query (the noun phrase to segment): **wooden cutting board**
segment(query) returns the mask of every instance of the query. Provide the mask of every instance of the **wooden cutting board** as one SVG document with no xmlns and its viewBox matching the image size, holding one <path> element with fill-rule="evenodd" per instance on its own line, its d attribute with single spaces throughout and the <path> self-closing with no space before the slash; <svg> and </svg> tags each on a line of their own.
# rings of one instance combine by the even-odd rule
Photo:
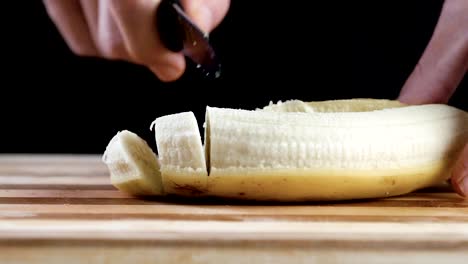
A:
<svg viewBox="0 0 468 264">
<path fill-rule="evenodd" d="M 187 263 L 381 263 L 468 263 L 468 200 L 463 200 L 447 187 L 426 190 L 404 196 L 385 199 L 334 203 L 269 204 L 205 200 L 171 200 L 165 199 L 141 200 L 130 197 L 114 189 L 109 183 L 109 175 L 99 156 L 47 155 L 19 156 L 5 155 L 0 157 L 0 263 L 9 263 Z"/>
</svg>

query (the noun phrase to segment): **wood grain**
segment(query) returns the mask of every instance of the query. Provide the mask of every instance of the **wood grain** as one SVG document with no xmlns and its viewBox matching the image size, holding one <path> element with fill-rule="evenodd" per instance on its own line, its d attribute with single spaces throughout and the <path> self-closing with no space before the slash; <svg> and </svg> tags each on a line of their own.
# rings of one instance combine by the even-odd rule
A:
<svg viewBox="0 0 468 264">
<path fill-rule="evenodd" d="M 468 201 L 458 196 L 447 186 L 419 191 L 408 195 L 384 199 L 318 203 L 254 203 L 224 200 L 171 198 L 137 199 L 119 191 L 110 185 L 107 169 L 100 161 L 100 156 L 88 155 L 0 155 L 0 263 L 235 263 L 438 263 L 442 262 L 461 263 L 468 261 Z"/>
</svg>

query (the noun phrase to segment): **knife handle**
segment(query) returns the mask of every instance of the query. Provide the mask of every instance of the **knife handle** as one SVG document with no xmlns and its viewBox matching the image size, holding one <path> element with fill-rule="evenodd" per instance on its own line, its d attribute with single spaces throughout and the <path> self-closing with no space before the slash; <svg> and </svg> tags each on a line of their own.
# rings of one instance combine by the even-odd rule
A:
<svg viewBox="0 0 468 264">
<path fill-rule="evenodd" d="M 156 25 L 160 40 L 166 48 L 174 52 L 179 52 L 183 50 L 185 33 L 183 28 L 180 24 L 179 20 L 178 15 L 172 5 L 177 5 L 181 8 L 183 7 L 178 0 L 162 0 L 159 5 L 156 11 Z"/>
</svg>

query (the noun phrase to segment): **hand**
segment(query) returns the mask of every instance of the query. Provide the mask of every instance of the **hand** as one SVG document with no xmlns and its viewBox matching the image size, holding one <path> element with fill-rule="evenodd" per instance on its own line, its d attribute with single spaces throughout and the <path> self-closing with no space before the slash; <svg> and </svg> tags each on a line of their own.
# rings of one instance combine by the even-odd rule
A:
<svg viewBox="0 0 468 264">
<path fill-rule="evenodd" d="M 83 56 L 95 56 L 115 60 L 123 60 L 146 66 L 163 81 L 172 81 L 178 79 L 185 70 L 185 61 L 182 54 L 169 51 L 161 43 L 156 33 L 155 12 L 161 0 L 43 0 L 48 13 L 71 50 L 76 54 Z M 226 14 L 231 0 L 180 0 L 187 13 L 202 30 L 209 32 L 219 24 Z"/>
<path fill-rule="evenodd" d="M 404 85 L 400 94 L 399 100 L 405 103 L 413 104 L 436 103 L 447 103 L 468 70 L 468 1 L 464 0 L 446 0 L 442 9 L 441 14 L 433 35 L 427 47 L 414 70 Z M 451 179 L 452 184 L 457 193 L 466 197 L 468 196 L 468 143 L 464 149 L 455 166 Z"/>
</svg>

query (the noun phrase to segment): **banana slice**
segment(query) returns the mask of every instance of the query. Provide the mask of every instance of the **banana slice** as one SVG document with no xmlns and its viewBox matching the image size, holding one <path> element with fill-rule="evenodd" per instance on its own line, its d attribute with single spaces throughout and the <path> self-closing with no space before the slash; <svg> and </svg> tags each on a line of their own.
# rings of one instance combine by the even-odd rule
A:
<svg viewBox="0 0 468 264">
<path fill-rule="evenodd" d="M 111 182 L 116 188 L 124 192 L 137 196 L 163 195 L 164 191 L 157 157 L 145 140 L 132 132 L 125 130 L 117 133 L 111 140 L 105 150 L 102 160 L 109 169 Z"/>
<path fill-rule="evenodd" d="M 154 123 L 161 175 L 148 177 L 154 179 L 154 188 L 164 189 L 165 193 L 188 196 L 203 195 L 243 199 L 289 201 L 361 199 L 400 195 L 422 188 L 434 185 L 448 179 L 456 158 L 468 140 L 468 112 L 443 104 L 419 105 L 406 105 L 390 100 L 364 99 L 353 99 L 316 102 L 305 102 L 294 100 L 269 105 L 257 110 L 232 109 L 207 107 L 205 119 L 205 142 L 203 146 L 196 118 L 191 111 L 157 118 Z"/>
<path fill-rule="evenodd" d="M 153 123 L 161 168 L 162 180 L 165 189 L 167 193 L 185 196 L 203 195 L 206 191 L 208 175 L 205 156 L 197 121 L 192 111 L 159 117 Z"/>
</svg>

